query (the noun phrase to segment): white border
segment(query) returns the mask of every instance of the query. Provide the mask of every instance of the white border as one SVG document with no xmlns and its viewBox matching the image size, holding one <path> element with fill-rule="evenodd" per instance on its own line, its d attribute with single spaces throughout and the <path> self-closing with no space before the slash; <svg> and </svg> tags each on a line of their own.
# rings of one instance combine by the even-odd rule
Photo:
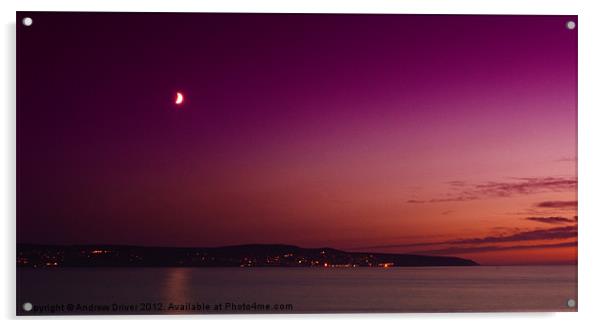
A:
<svg viewBox="0 0 602 328">
<path fill-rule="evenodd" d="M 0 153 L 2 157 L 0 175 L 0 209 L 2 213 L 2 247 L 0 313 L 2 319 L 14 319 L 15 299 L 14 279 L 15 207 L 15 11 L 108 11 L 235 12 L 407 13 L 459 14 L 579 14 L 579 218 L 579 313 L 536 314 L 530 313 L 498 314 L 431 314 L 341 315 L 177 316 L 153 316 L 145 325 L 161 327 L 168 323 L 164 320 L 177 319 L 179 325 L 205 325 L 217 320 L 221 324 L 241 324 L 261 327 L 288 325 L 308 326 L 316 324 L 316 320 L 325 325 L 365 326 L 369 321 L 378 320 L 379 324 L 436 327 L 440 326 L 483 327 L 507 327 L 511 325 L 545 325 L 551 327 L 587 326 L 600 321 L 596 316 L 602 295 L 600 280 L 602 276 L 600 235 L 602 216 L 599 204 L 602 194 L 600 190 L 602 161 L 600 141 L 602 137 L 602 104 L 599 96 L 602 92 L 602 49 L 601 42 L 602 20 L 599 2 L 574 0 L 555 1 L 515 0 L 418 0 L 406 1 L 384 0 L 309 0 L 295 1 L 273 0 L 226 0 L 216 1 L 194 0 L 37 0 L 16 2 L 0 1 L 3 26 L 1 54 L 2 72 L 0 95 L 3 109 L 0 113 Z M 36 319 L 17 319 L 8 324 L 31 326 L 50 325 L 80 326 L 85 316 L 65 321 L 55 318 L 43 323 Z M 104 317 L 84 324 L 100 327 L 108 323 L 102 321 L 115 318 Z M 201 319 L 202 323 L 181 320 L 190 318 Z M 118 317 L 127 323 L 135 317 Z M 391 318 L 402 322 L 390 322 Z"/>
</svg>

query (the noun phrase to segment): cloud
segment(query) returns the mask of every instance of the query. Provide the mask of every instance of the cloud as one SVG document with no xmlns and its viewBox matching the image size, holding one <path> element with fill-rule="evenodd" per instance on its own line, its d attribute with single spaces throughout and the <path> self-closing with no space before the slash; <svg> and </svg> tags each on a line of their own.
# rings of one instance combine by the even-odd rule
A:
<svg viewBox="0 0 602 328">
<path fill-rule="evenodd" d="M 456 196 L 458 197 L 444 198 L 436 198 L 428 200 L 416 200 L 414 199 L 406 201 L 409 203 L 421 204 L 424 203 L 431 203 L 448 202 L 469 201 L 478 199 L 478 197 L 474 196 Z"/>
<path fill-rule="evenodd" d="M 377 245 L 359 248 L 356 249 L 375 249 L 398 248 L 418 247 L 442 245 L 476 245 L 515 242 L 538 241 L 547 240 L 567 239 L 577 237 L 577 226 L 575 223 L 574 225 L 550 228 L 546 229 L 538 229 L 486 236 L 486 237 L 477 238 L 455 239 L 435 242 L 413 243 L 399 244 Z"/>
<path fill-rule="evenodd" d="M 537 207 L 544 208 L 576 208 L 579 202 L 575 201 L 547 201 L 536 204 Z"/>
<path fill-rule="evenodd" d="M 467 183 L 466 181 L 456 180 L 452 180 L 454 181 L 449 181 L 448 184 L 453 187 L 463 187 L 467 185 Z"/>
<path fill-rule="evenodd" d="M 446 242 L 449 244 L 480 244 L 489 243 L 512 242 L 542 240 L 563 239 L 572 238 L 577 236 L 577 225 L 572 225 L 570 226 L 566 226 L 547 229 L 539 229 L 519 232 L 507 235 L 491 236 L 480 238 L 459 239 Z"/>
<path fill-rule="evenodd" d="M 434 255 L 457 254 L 478 253 L 482 252 L 501 251 L 509 250 L 532 249 L 558 248 L 565 247 L 576 247 L 578 243 L 575 241 L 570 241 L 572 242 L 567 242 L 551 244 L 522 245 L 504 246 L 491 246 L 469 247 L 453 247 L 431 250 L 425 251 L 413 252 L 413 254 L 427 254 Z"/>
<path fill-rule="evenodd" d="M 413 203 L 417 204 L 426 203 L 451 202 L 468 201 L 493 197 L 508 197 L 516 195 L 525 195 L 546 192 L 555 192 L 576 190 L 577 186 L 577 178 L 538 177 L 536 178 L 515 178 L 511 181 L 501 182 L 490 182 L 470 185 L 462 181 L 452 181 L 448 182 L 452 189 L 459 191 L 447 194 L 445 197 L 434 198 L 429 200 L 418 200 L 416 199 L 408 200 L 408 203 Z"/>
<path fill-rule="evenodd" d="M 575 156 L 569 157 L 571 156 L 566 156 L 568 157 L 563 157 L 558 159 L 557 161 L 560 162 L 575 162 L 577 161 L 577 157 Z"/>
<path fill-rule="evenodd" d="M 487 195 L 505 197 L 517 194 L 530 194 L 548 191 L 563 191 L 576 189 L 577 185 L 577 178 L 564 178 L 546 177 L 544 178 L 517 178 L 518 182 L 489 182 L 484 184 L 476 185 L 476 192 Z"/>
<path fill-rule="evenodd" d="M 576 216 L 572 219 L 564 217 L 552 216 L 550 217 L 528 217 L 524 219 L 526 220 L 550 224 L 557 224 L 572 223 L 577 221 L 577 217 Z"/>
</svg>

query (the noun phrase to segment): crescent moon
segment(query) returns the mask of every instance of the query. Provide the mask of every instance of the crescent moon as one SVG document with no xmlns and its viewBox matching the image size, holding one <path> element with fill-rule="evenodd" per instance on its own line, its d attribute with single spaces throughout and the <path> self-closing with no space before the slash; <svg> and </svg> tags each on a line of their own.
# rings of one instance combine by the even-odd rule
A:
<svg viewBox="0 0 602 328">
<path fill-rule="evenodd" d="M 176 97 L 175 103 L 178 104 L 178 105 L 183 103 L 184 98 L 182 94 L 183 93 L 177 92 Z"/>
</svg>

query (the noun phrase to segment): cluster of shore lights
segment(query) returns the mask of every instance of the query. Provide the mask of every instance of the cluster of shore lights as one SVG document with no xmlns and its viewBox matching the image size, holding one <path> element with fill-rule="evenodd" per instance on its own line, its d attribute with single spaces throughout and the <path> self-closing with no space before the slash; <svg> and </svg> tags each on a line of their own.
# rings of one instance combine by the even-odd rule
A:
<svg viewBox="0 0 602 328">
<path fill-rule="evenodd" d="M 328 264 L 326 261 L 323 265 L 323 267 L 328 268 L 348 267 L 360 267 L 356 264 L 352 264 L 354 265 L 348 264 Z M 386 263 L 382 263 L 378 264 L 378 267 L 385 268 L 390 268 L 394 266 L 394 263 L 390 262 Z"/>
</svg>

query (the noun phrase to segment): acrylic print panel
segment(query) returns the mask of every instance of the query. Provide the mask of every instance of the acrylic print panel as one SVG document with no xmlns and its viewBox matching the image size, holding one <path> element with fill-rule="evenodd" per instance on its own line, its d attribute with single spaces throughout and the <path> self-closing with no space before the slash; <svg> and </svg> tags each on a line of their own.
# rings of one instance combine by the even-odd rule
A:
<svg viewBox="0 0 602 328">
<path fill-rule="evenodd" d="M 17 310 L 18 315 L 410 312 L 577 311 L 577 121 L 577 16 L 368 15 L 314 14 L 104 13 L 19 12 L 17 18 Z"/>
</svg>

